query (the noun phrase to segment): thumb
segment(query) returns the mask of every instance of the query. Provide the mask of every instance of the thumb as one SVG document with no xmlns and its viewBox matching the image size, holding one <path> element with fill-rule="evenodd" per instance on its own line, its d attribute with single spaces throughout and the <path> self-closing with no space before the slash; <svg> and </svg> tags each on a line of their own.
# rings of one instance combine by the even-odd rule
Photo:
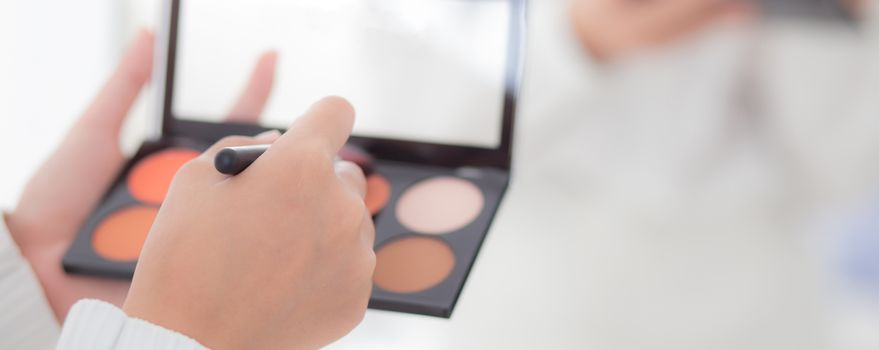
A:
<svg viewBox="0 0 879 350">
<path fill-rule="evenodd" d="M 126 115 L 148 79 L 152 69 L 154 35 L 149 30 L 141 30 L 133 43 L 125 52 L 118 66 L 78 122 L 73 132 L 85 130 L 111 134 L 118 139 L 119 132 Z"/>
<path fill-rule="evenodd" d="M 153 35 L 147 31 L 142 31 L 133 44 L 125 53 L 120 64 L 87 110 L 73 126 L 57 149 L 43 164 L 29 181 L 14 213 L 16 220 L 24 222 L 43 222 L 49 232 L 65 236 L 73 234 L 73 228 L 85 219 L 124 162 L 119 146 L 119 131 L 125 116 L 150 75 L 152 60 Z"/>
</svg>

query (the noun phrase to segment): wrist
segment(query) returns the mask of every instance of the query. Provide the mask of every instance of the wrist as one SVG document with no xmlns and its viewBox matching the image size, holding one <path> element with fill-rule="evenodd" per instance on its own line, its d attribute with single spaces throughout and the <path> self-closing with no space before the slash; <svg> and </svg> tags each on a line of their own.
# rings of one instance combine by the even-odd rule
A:
<svg viewBox="0 0 879 350">
<path fill-rule="evenodd" d="M 0 214 L 2 214 L 2 223 L 5 224 L 10 236 L 15 244 L 24 256 L 24 251 L 28 250 L 27 247 L 27 240 L 24 239 L 25 235 L 22 234 L 20 228 L 16 224 L 15 216 L 13 214 L 3 210 Z"/>
<path fill-rule="evenodd" d="M 2 214 L 5 225 L 12 239 L 22 256 L 31 261 L 31 258 L 37 253 L 45 249 L 40 245 L 45 245 L 50 242 L 39 242 L 38 235 L 34 232 L 40 232 L 38 227 L 37 229 L 34 224 L 29 224 L 27 220 L 23 220 L 20 214 L 14 211 L 10 212 L 3 211 Z"/>
<path fill-rule="evenodd" d="M 29 235 L 24 227 L 20 225 L 15 214 L 3 211 L 1 224 L 5 224 L 5 226 L 19 255 L 28 263 L 45 290 L 46 282 L 44 279 L 44 258 L 45 254 L 40 254 L 41 250 L 34 247 L 35 243 L 33 239 L 28 239 Z"/>
<path fill-rule="evenodd" d="M 207 324 L 202 320 L 196 320 L 191 309 L 189 313 L 181 312 L 187 308 L 178 306 L 173 306 L 171 302 L 158 302 L 149 295 L 142 295 L 146 298 L 141 298 L 142 293 L 134 293 L 134 296 L 129 295 L 122 304 L 121 309 L 129 318 L 138 319 L 174 332 L 177 332 L 193 339 L 213 349 L 215 337 L 210 334 L 205 334 L 202 329 L 193 326 Z"/>
</svg>

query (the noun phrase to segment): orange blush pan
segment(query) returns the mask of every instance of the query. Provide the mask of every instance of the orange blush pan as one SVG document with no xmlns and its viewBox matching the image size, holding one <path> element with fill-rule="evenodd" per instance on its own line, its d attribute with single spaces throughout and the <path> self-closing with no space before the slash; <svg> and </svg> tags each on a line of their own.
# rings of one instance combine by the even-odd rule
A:
<svg viewBox="0 0 879 350">
<path fill-rule="evenodd" d="M 137 206 L 122 209 L 111 214 L 97 226 L 92 237 L 92 244 L 96 253 L 103 258 L 114 261 L 133 261 L 137 259 L 154 220 L 158 212 L 158 208 Z"/>
<path fill-rule="evenodd" d="M 134 198 L 146 203 L 158 205 L 164 200 L 174 176 L 179 169 L 187 162 L 197 157 L 199 153 L 193 150 L 178 148 L 171 148 L 149 156 L 144 159 L 135 165 L 128 177 L 128 187 L 129 191 Z"/>
<path fill-rule="evenodd" d="M 392 190 L 391 184 L 389 182 L 385 177 L 378 173 L 374 173 L 367 177 L 367 192 L 364 200 L 367 208 L 371 215 L 375 216 L 386 206 L 391 196 Z"/>
</svg>

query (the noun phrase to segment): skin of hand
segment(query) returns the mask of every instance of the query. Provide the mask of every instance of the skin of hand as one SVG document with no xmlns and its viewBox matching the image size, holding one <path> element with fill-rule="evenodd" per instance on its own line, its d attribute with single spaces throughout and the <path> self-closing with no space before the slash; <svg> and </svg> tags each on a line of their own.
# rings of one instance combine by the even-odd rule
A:
<svg viewBox="0 0 879 350">
<path fill-rule="evenodd" d="M 319 348 L 346 334 L 362 320 L 372 287 L 371 280 L 375 264 L 373 223 L 364 203 L 365 180 L 360 168 L 349 162 L 334 163 L 335 156 L 352 130 L 354 111 L 342 98 L 327 98 L 315 104 L 272 144 L 268 151 L 241 174 L 233 177 L 224 176 L 213 168 L 213 156 L 223 147 L 262 143 L 251 138 L 234 137 L 223 140 L 179 171 L 147 239 L 124 310 L 128 314 L 189 335 L 211 349 L 274 349 Z"/>
<path fill-rule="evenodd" d="M 63 320 L 72 304 L 83 298 L 95 298 L 122 305 L 131 282 L 65 274 L 61 265 L 61 259 L 79 229 L 123 166 L 125 159 L 119 145 L 120 129 L 131 106 L 150 76 L 153 56 L 153 34 L 143 29 L 124 55 L 119 65 L 88 108 L 71 128 L 60 146 L 42 165 L 30 179 L 14 211 L 4 216 L 13 238 L 24 256 L 32 266 L 58 319 Z M 275 70 L 276 54 L 270 51 L 262 56 L 252 72 L 248 86 L 232 106 L 228 119 L 241 122 L 255 122 L 268 98 Z"/>
<path fill-rule="evenodd" d="M 746 0 L 570 0 L 570 14 L 574 30 L 581 44 L 598 60 L 607 61 L 633 54 L 681 39 L 714 23 L 725 20 L 740 21 L 753 17 L 753 6 Z"/>
</svg>

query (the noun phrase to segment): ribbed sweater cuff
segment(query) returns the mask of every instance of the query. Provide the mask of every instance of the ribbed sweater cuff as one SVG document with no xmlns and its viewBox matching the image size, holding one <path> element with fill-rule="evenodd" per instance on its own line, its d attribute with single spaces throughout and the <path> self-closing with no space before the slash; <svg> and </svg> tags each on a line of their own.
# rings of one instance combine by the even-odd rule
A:
<svg viewBox="0 0 879 350">
<path fill-rule="evenodd" d="M 143 320 L 128 317 L 118 308 L 111 304 L 102 301 L 86 299 L 78 301 L 72 308 L 63 327 L 57 349 L 121 349 L 142 350 L 153 349 L 176 350 L 201 350 L 206 348 L 193 339 L 181 334 Z"/>
</svg>

